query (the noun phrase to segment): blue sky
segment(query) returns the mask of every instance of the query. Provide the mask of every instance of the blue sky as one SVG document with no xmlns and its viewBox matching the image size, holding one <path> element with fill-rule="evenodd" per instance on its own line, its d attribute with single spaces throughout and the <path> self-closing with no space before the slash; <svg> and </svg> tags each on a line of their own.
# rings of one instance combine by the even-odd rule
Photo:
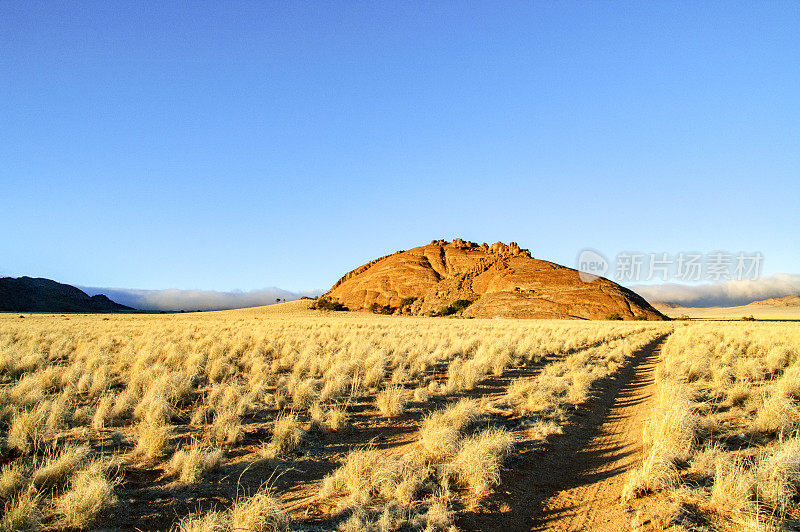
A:
<svg viewBox="0 0 800 532">
<path fill-rule="evenodd" d="M 0 2 L 0 225 L 0 275 L 34 275 L 86 286 L 228 290 L 277 286 L 291 290 L 329 287 L 342 273 L 375 257 L 440 238 L 518 242 L 537 256 L 572 266 L 579 251 L 587 246 L 606 252 L 761 251 L 765 274 L 798 273 L 800 214 L 800 2 L 224 2 Z"/>
</svg>

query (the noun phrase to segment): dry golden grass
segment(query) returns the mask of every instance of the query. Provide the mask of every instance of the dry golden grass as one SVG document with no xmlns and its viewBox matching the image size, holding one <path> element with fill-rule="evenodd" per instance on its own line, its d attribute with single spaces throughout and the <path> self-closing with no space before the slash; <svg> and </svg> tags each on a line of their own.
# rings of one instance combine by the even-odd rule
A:
<svg viewBox="0 0 800 532">
<path fill-rule="evenodd" d="M 347 424 L 347 417 L 348 417 L 346 409 L 341 407 L 331 407 L 326 413 L 326 423 L 329 429 L 333 431 L 340 431 L 346 428 Z"/>
<path fill-rule="evenodd" d="M 288 523 L 279 500 L 275 498 L 270 490 L 262 489 L 250 497 L 242 497 L 237 499 L 227 511 L 212 510 L 202 513 L 192 514 L 183 518 L 173 529 L 179 532 L 227 532 L 242 531 L 265 532 L 278 532 L 287 528 Z"/>
<path fill-rule="evenodd" d="M 166 470 L 167 474 L 174 476 L 182 483 L 193 484 L 200 481 L 204 473 L 211 471 L 219 467 L 224 457 L 224 452 L 220 449 L 212 449 L 200 443 L 196 442 L 188 446 L 175 452 L 167 465 Z"/>
<path fill-rule="evenodd" d="M 427 477 L 426 471 L 401 458 L 394 457 L 375 449 L 350 451 L 343 466 L 325 480 L 321 494 L 323 498 L 338 494 L 344 497 L 343 503 L 345 507 L 373 506 L 378 501 L 388 502 L 393 501 L 408 505 L 412 503 L 417 492 Z"/>
<path fill-rule="evenodd" d="M 356 451 L 328 481 L 331 498 L 351 501 L 337 525 L 383 529 L 402 526 L 443 530 L 451 525 L 454 497 L 485 497 L 497 483 L 505 454 L 512 448 L 508 435 L 496 429 L 477 433 L 477 420 L 489 421 L 493 413 L 481 400 L 450 400 L 459 394 L 479 393 L 481 383 L 517 367 L 548 361 L 539 379 L 517 379 L 506 396 L 510 411 L 529 420 L 529 429 L 542 437 L 560 430 L 564 407 L 589 400 L 593 382 L 615 371 L 632 351 L 670 326 L 656 323 L 519 320 L 455 320 L 309 312 L 299 302 L 266 309 L 167 315 L 29 315 L 24 319 L 0 313 L 0 424 L 5 442 L 0 487 L 5 507 L 2 527 L 86 528 L 99 525 L 115 506 L 115 478 L 100 468 L 98 460 L 112 460 L 123 470 L 160 471 L 172 490 L 184 484 L 204 485 L 214 468 L 237 467 L 233 459 L 254 463 L 265 456 L 287 464 L 309 447 L 335 442 L 340 437 L 357 438 L 358 430 L 344 430 L 367 415 L 377 424 L 407 419 L 407 410 L 428 412 L 431 399 L 449 406 L 423 417 L 407 457 L 372 449 Z M 254 527 L 285 526 L 287 517 L 276 518 L 281 493 L 266 493 L 215 512 L 182 517 L 181 530 L 226 530 L 245 522 Z M 767 406 L 760 428 L 785 432 L 793 426 L 786 416 L 786 397 L 796 401 L 800 390 L 783 367 L 794 355 L 776 351 L 764 359 L 764 367 L 732 367 L 731 373 L 774 376 L 780 396 L 765 395 L 755 407 Z M 736 400 L 751 406 L 756 398 L 750 393 Z M 350 406 L 367 405 L 368 415 Z"/>
<path fill-rule="evenodd" d="M 477 403 L 467 399 L 463 399 L 445 408 L 428 414 L 423 421 L 419 433 L 419 444 L 421 455 L 428 465 L 441 463 L 449 458 L 457 451 L 459 440 L 471 422 L 475 420 L 479 411 Z"/>
<path fill-rule="evenodd" d="M 237 500 L 230 510 L 230 522 L 232 530 L 243 530 L 261 532 L 269 532 L 283 530 L 287 523 L 280 501 L 267 491 L 260 491 L 251 497 Z"/>
<path fill-rule="evenodd" d="M 10 448 L 19 450 L 22 454 L 30 454 L 34 452 L 44 450 L 45 445 L 48 440 L 48 431 L 46 425 L 46 418 L 44 414 L 43 409 L 41 407 L 31 410 L 23 410 L 13 415 L 7 438 L 7 444 Z"/>
<path fill-rule="evenodd" d="M 377 394 L 376 399 L 376 405 L 381 414 L 386 417 L 395 417 L 404 413 L 406 402 L 406 393 L 403 388 L 396 386 L 389 386 Z"/>
<path fill-rule="evenodd" d="M 172 434 L 172 430 L 171 426 L 160 422 L 151 423 L 143 422 L 138 425 L 136 439 L 136 445 L 133 452 L 134 455 L 147 460 L 154 460 L 162 457 L 167 454 L 170 444 L 170 438 Z"/>
<path fill-rule="evenodd" d="M 746 317 L 753 317 L 759 320 L 800 320 L 800 310 L 797 306 L 785 307 L 753 306 L 749 305 L 725 307 L 672 307 L 655 305 L 660 311 L 671 318 L 678 319 L 685 317 L 701 320 L 739 320 Z"/>
<path fill-rule="evenodd" d="M 211 511 L 199 514 L 191 514 L 181 519 L 177 526 L 173 529 L 181 532 L 226 532 L 230 530 L 229 520 L 228 516 L 221 512 L 215 511 Z"/>
<path fill-rule="evenodd" d="M 29 468 L 22 462 L 4 464 L 0 473 L 0 497 L 5 500 L 10 499 L 29 485 L 31 478 L 31 473 Z"/>
<path fill-rule="evenodd" d="M 461 441 L 458 450 L 452 460 L 447 466 L 448 473 L 452 475 L 475 496 L 480 497 L 486 495 L 492 486 L 497 485 L 500 481 L 500 470 L 503 460 L 513 447 L 513 437 L 503 429 L 489 429 Z"/>
<path fill-rule="evenodd" d="M 643 432 L 647 450 L 641 467 L 631 472 L 624 494 L 631 499 L 661 489 L 675 500 L 692 502 L 686 506 L 719 529 L 775 530 L 800 517 L 797 495 L 800 488 L 800 440 L 797 433 L 800 420 L 797 378 L 800 374 L 800 328 L 793 324 L 695 324 L 678 327 L 664 345 L 661 362 L 656 374 L 657 402 Z"/>
<path fill-rule="evenodd" d="M 538 420 L 559 422 L 563 416 L 563 411 L 566 406 L 579 404 L 588 400 L 591 385 L 596 381 L 613 373 L 619 369 L 633 352 L 651 342 L 665 331 L 659 327 L 647 327 L 632 330 L 625 336 L 611 335 L 606 342 L 599 345 L 577 350 L 552 363 L 545 366 L 537 379 L 519 379 L 512 382 L 507 391 L 506 397 L 519 415 L 532 415 Z"/>
<path fill-rule="evenodd" d="M 52 489 L 65 483 L 88 458 L 91 450 L 89 447 L 85 446 L 67 446 L 62 448 L 57 456 L 46 461 L 43 466 L 36 470 L 32 476 L 31 483 L 37 490 L 45 490 Z"/>
<path fill-rule="evenodd" d="M 0 519 L 0 530 L 11 532 L 12 531 L 21 531 L 34 530 L 38 529 L 42 518 L 39 499 L 37 495 L 31 491 L 27 491 L 11 498 L 6 500 L 4 504 L 2 521 Z"/>
<path fill-rule="evenodd" d="M 272 439 L 262 448 L 262 455 L 269 458 L 273 458 L 292 451 L 300 444 L 304 435 L 304 431 L 301 427 L 296 415 L 291 414 L 278 417 L 274 423 Z"/>
<path fill-rule="evenodd" d="M 60 516 L 64 525 L 69 528 L 83 529 L 93 524 L 100 514 L 116 503 L 116 496 L 114 495 L 113 484 L 106 476 L 104 464 L 98 461 L 93 461 L 84 469 L 78 472 L 73 479 L 69 491 L 55 499 L 54 503 L 56 515 Z"/>
</svg>

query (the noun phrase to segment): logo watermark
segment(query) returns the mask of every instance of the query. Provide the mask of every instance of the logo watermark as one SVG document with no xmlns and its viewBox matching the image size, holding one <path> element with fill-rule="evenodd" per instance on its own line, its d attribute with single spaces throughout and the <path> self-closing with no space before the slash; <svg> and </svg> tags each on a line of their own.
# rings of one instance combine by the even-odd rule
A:
<svg viewBox="0 0 800 532">
<path fill-rule="evenodd" d="M 702 281 L 715 282 L 735 280 L 757 279 L 760 275 L 763 259 L 761 252 L 737 252 L 715 251 L 707 253 L 691 252 L 668 253 L 664 252 L 651 253 L 625 252 L 618 253 L 613 261 L 609 261 L 603 254 L 596 250 L 588 248 L 579 252 L 576 266 L 582 281 L 589 283 L 600 277 L 606 277 L 624 283 L 636 282 L 661 281 L 698 282 Z"/>
<path fill-rule="evenodd" d="M 579 275 L 582 281 L 586 283 L 590 283 L 598 278 L 605 276 L 609 268 L 609 264 L 606 258 L 601 254 L 595 250 L 591 249 L 584 249 L 579 253 L 577 261 L 578 265 Z"/>
</svg>

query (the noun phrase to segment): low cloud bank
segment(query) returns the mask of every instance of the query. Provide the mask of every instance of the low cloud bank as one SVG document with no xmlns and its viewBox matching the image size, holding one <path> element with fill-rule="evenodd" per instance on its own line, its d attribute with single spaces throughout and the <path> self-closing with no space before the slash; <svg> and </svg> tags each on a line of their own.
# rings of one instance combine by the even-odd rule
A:
<svg viewBox="0 0 800 532">
<path fill-rule="evenodd" d="M 669 283 L 658 285 L 639 285 L 629 287 L 652 303 L 660 302 L 667 303 L 676 303 L 687 307 L 737 306 L 744 305 L 756 301 L 776 297 L 781 297 L 800 294 L 800 275 L 794 274 L 777 274 L 775 275 L 752 280 L 732 280 L 715 284 L 685 285 Z"/>
<path fill-rule="evenodd" d="M 183 290 L 177 289 L 149 290 L 92 287 L 79 287 L 89 295 L 103 294 L 118 303 L 140 310 L 190 311 L 199 310 L 225 310 L 267 305 L 276 303 L 276 299 L 291 301 L 296 300 L 303 296 L 315 297 L 323 292 L 322 290 L 312 290 L 301 292 L 292 292 L 274 287 L 248 291 L 234 291 L 226 292 L 202 290 Z"/>
</svg>

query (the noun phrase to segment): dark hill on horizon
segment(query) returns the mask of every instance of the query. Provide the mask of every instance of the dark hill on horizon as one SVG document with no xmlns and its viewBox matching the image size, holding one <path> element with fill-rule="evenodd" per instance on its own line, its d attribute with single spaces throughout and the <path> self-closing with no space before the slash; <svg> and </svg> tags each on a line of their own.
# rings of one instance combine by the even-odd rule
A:
<svg viewBox="0 0 800 532">
<path fill-rule="evenodd" d="M 514 243 L 478 244 L 457 239 L 451 242 L 436 240 L 429 244 L 376 259 L 346 274 L 325 294 L 325 298 L 339 302 L 351 310 L 368 310 L 416 315 L 450 314 L 461 311 L 467 317 L 607 319 L 648 319 L 661 320 L 667 318 L 636 293 L 605 278 L 596 278 L 590 282 L 583 281 L 577 270 L 546 261 L 532 258 L 530 252 Z"/>
<path fill-rule="evenodd" d="M 18 278 L 6 277 L 0 278 L 0 311 L 29 312 L 83 312 L 87 313 L 129 311 L 136 310 L 130 307 L 116 303 L 103 294 L 90 296 L 76 287 L 43 278 L 33 278 L 24 276 Z"/>
</svg>

